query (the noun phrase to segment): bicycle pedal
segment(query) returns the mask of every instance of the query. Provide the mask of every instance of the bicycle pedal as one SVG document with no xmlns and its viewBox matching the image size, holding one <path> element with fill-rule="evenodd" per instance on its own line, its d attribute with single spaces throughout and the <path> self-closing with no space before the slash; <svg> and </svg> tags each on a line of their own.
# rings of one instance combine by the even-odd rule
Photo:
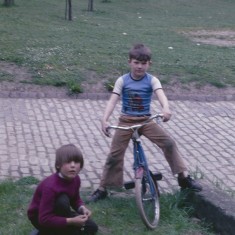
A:
<svg viewBox="0 0 235 235">
<path fill-rule="evenodd" d="M 135 188 L 135 182 L 133 181 L 129 181 L 124 183 L 124 187 L 126 190 Z"/>
<path fill-rule="evenodd" d="M 158 181 L 162 180 L 162 174 L 160 173 L 157 173 L 153 174 L 153 176 L 154 180 Z"/>
</svg>

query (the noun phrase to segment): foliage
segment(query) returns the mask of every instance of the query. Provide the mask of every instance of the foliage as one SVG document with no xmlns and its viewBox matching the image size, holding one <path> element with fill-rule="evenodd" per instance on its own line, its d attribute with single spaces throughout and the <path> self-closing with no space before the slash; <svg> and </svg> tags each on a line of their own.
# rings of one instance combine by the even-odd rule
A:
<svg viewBox="0 0 235 235">
<path fill-rule="evenodd" d="M 108 91 L 112 91 L 114 87 L 114 82 L 111 80 L 107 80 L 104 84 L 105 87 Z"/>
<path fill-rule="evenodd" d="M 2 72 L 0 70 L 0 82 L 3 81 L 13 81 L 13 79 L 12 75 L 8 74 L 10 73 Z"/>
<path fill-rule="evenodd" d="M 75 93 L 82 93 L 83 90 L 82 89 L 80 85 L 81 84 L 76 83 L 76 81 L 74 81 L 70 80 L 68 84 L 69 89 L 72 94 Z"/>
<path fill-rule="evenodd" d="M 110 1 L 96 1 L 92 12 L 87 12 L 87 0 L 73 1 L 73 21 L 68 21 L 64 19 L 65 2 L 38 0 L 18 0 L 13 7 L 7 8 L 0 6 L 0 60 L 11 62 L 28 67 L 33 74 L 33 83 L 54 85 L 59 84 L 69 86 L 73 80 L 80 85 L 84 82 L 94 83 L 116 78 L 128 70 L 127 63 L 127 53 L 132 44 L 138 42 L 143 42 L 151 48 L 153 53 L 153 64 L 150 71 L 158 76 L 162 82 L 170 84 L 174 81 L 183 84 L 194 83 L 201 86 L 208 83 L 218 87 L 235 86 L 234 47 L 218 46 L 194 42 L 182 32 L 187 32 L 202 30 L 215 31 L 234 30 L 235 16 L 234 12 L 235 2 L 230 0 L 215 0 L 212 5 L 210 0 L 199 0 L 195 1 L 151 0 L 146 1 L 138 0 L 133 1 L 129 0 L 123 1 L 114 0 Z M 91 70 L 96 74 L 92 79 L 89 75 Z M 76 86 L 75 91 L 81 90 Z"/>
<path fill-rule="evenodd" d="M 24 177 L 20 179 L 16 182 L 16 185 L 29 185 L 38 184 L 39 182 L 39 180 L 34 177 L 30 176 L 26 177 Z"/>
<path fill-rule="evenodd" d="M 33 177 L 25 177 L 16 181 L 8 180 L 0 182 L 0 227 L 1 235 L 22 235 L 29 234 L 33 228 L 26 216 L 26 212 L 34 191 L 36 185 L 39 181 Z M 132 194 L 128 194 L 128 196 L 124 197 L 113 196 L 107 199 L 97 203 L 92 203 L 87 206 L 93 211 L 93 218 L 99 226 L 99 231 L 97 235 L 115 234 L 116 235 L 133 234 L 140 235 L 147 234 L 145 235 L 156 234 L 156 231 L 151 231 L 147 230 L 141 221 L 137 210 L 135 200 Z M 180 235 L 182 234 L 187 235 L 191 234 L 212 235 L 213 233 L 209 232 L 209 228 L 204 224 L 199 222 L 195 223 L 191 218 L 193 212 L 191 208 L 186 206 L 184 202 L 185 195 L 179 192 L 174 194 L 166 194 L 161 196 L 161 214 L 159 227 L 157 229 L 157 235 L 169 234 Z M 81 195 L 85 199 L 89 191 L 82 191 Z"/>
<path fill-rule="evenodd" d="M 151 231 L 146 228 L 141 221 L 137 209 L 135 199 L 133 196 L 121 197 L 111 197 L 107 200 L 101 201 L 99 203 L 91 204 L 90 207 L 92 207 L 93 214 L 101 228 L 101 234 L 112 234 L 119 235 L 132 234 L 141 235 L 145 234 L 148 235 L 155 234 L 162 235 L 169 234 L 180 235 L 185 234 L 183 235 L 195 234 L 208 235 L 213 233 L 209 232 L 209 227 L 202 223 L 195 223 L 190 216 L 193 214 L 192 208 L 186 206 L 181 200 L 185 199 L 181 192 L 175 194 L 167 194 L 161 195 L 160 201 L 161 209 L 160 221 L 158 226 L 156 230 Z"/>
</svg>

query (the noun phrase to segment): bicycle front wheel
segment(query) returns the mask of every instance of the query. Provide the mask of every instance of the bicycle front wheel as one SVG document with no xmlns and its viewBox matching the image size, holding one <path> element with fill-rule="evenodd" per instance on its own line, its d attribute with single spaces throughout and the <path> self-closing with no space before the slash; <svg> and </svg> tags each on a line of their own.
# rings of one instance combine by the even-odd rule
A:
<svg viewBox="0 0 235 235">
<path fill-rule="evenodd" d="M 147 228 L 152 229 L 156 228 L 158 224 L 160 215 L 160 208 L 158 191 L 157 190 L 153 180 L 151 176 L 149 180 L 143 175 L 143 177 L 136 179 L 135 184 L 136 203 L 140 213 L 141 218 L 143 222 L 146 226 Z M 152 195 L 150 188 L 150 183 L 149 181 L 150 179 L 155 191 L 154 195 Z"/>
</svg>

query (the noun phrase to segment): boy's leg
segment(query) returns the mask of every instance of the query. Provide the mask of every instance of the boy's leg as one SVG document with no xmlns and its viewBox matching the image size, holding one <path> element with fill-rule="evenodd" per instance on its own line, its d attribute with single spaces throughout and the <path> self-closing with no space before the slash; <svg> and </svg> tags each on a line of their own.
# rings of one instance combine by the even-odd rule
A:
<svg viewBox="0 0 235 235">
<path fill-rule="evenodd" d="M 180 156 L 178 149 L 174 140 L 158 125 L 154 122 L 150 122 L 149 124 L 145 126 L 141 129 L 141 133 L 145 136 L 151 141 L 161 148 L 167 161 L 168 162 L 173 174 L 178 174 L 182 172 L 187 171 L 187 168 L 183 160 Z"/>
<path fill-rule="evenodd" d="M 98 200 L 106 198 L 107 194 L 107 192 L 106 187 L 110 186 L 121 187 L 123 184 L 123 175 L 124 155 L 127 147 L 131 136 L 131 133 L 124 131 L 116 130 L 112 140 L 110 152 L 106 160 L 100 182 L 99 188 L 89 197 L 87 202 L 91 202 L 91 201 L 95 202 Z"/>
<path fill-rule="evenodd" d="M 187 168 L 184 162 L 179 153 L 177 146 L 175 142 L 159 125 L 154 122 L 150 122 L 149 124 L 145 126 L 141 129 L 141 133 L 154 143 L 159 146 L 162 150 L 167 161 L 168 162 L 173 174 L 178 174 L 178 182 L 180 187 L 183 188 L 189 188 L 193 189 L 197 191 L 201 191 L 202 187 L 197 183 L 189 176 L 184 174 L 187 172 Z"/>
<path fill-rule="evenodd" d="M 99 189 L 103 189 L 107 186 L 115 186 L 119 187 L 123 186 L 123 171 L 124 155 L 127 148 L 132 135 L 133 131 L 130 130 L 126 131 L 116 129 L 115 134 L 114 134 L 111 146 L 110 152 L 106 161 L 101 179 L 100 185 Z M 148 117 L 147 116 L 141 117 L 137 117 L 125 116 L 126 115 L 119 117 L 119 121 L 118 126 L 129 126 L 137 124 L 142 122 L 148 119 Z"/>
<path fill-rule="evenodd" d="M 110 152 L 106 160 L 103 171 L 101 179 L 99 188 L 92 194 L 88 200 L 88 202 L 91 201 L 97 201 L 97 200 L 105 198 L 107 195 L 106 187 L 109 186 L 114 186 L 119 187 L 123 186 L 123 172 L 124 156 L 126 149 L 128 146 L 130 139 L 131 139 L 132 131 L 128 131 L 116 130 L 115 132 L 112 140 Z M 128 118 L 122 116 L 122 117 L 119 118 L 119 122 L 118 125 L 120 126 L 124 126 L 133 125 L 139 122 L 146 120 L 148 117 L 145 118 L 141 120 L 141 118 L 138 119 Z"/>
<path fill-rule="evenodd" d="M 98 227 L 97 225 L 93 220 L 89 219 L 86 221 L 84 228 L 83 226 L 84 231 L 83 229 L 83 234 L 89 235 L 93 235 L 98 231 Z"/>
<path fill-rule="evenodd" d="M 104 166 L 103 172 L 100 183 L 100 187 L 101 189 L 106 187 L 107 186 L 112 186 L 121 187 L 123 184 L 123 175 L 124 155 L 127 147 L 131 136 L 131 133 L 124 131 L 116 130 L 114 135 L 112 141 L 110 152 L 106 160 L 106 162 Z"/>
<path fill-rule="evenodd" d="M 69 197 L 65 194 L 61 194 L 57 199 L 55 203 L 55 208 L 54 206 L 55 214 L 56 214 L 60 216 L 69 218 L 78 215 L 77 213 L 71 210 Z"/>
<path fill-rule="evenodd" d="M 129 130 L 127 131 L 119 130 L 117 129 L 113 137 L 110 152 L 106 161 L 101 179 L 100 185 L 99 189 L 105 189 L 106 186 L 115 186 L 119 187 L 123 186 L 123 171 L 124 155 L 127 148 L 132 135 L 133 131 Z M 140 117 L 136 117 L 126 116 L 124 115 L 119 118 L 119 121 L 118 126 L 129 126 L 137 124 L 142 122 L 148 119 L 148 116 Z"/>
<path fill-rule="evenodd" d="M 86 225 L 81 228 L 81 229 L 77 227 L 73 226 L 71 226 L 67 229 L 66 230 L 66 231 L 61 232 L 61 230 L 59 234 L 54 234 L 57 235 L 94 235 L 96 234 L 98 230 L 98 226 L 97 225 L 93 220 L 89 219 L 88 219 L 85 224 Z M 52 235 L 54 235 L 53 233 Z"/>
<path fill-rule="evenodd" d="M 73 226 L 69 226 L 66 228 L 58 228 L 60 229 L 52 228 L 42 228 L 41 229 L 39 225 L 35 226 L 40 230 L 39 235 L 89 235 L 93 235 L 98 231 L 98 227 L 96 223 L 92 220 L 88 219 L 85 224 L 85 226 L 81 228 Z M 57 199 L 55 203 L 55 213 L 60 216 L 69 218 L 77 216 L 79 214 L 70 209 L 70 202 L 68 196 L 65 194 L 61 194 Z"/>
<path fill-rule="evenodd" d="M 67 228 L 63 229 L 50 230 L 53 232 L 53 235 L 65 235 L 63 234 L 70 235 L 93 235 L 98 231 L 98 227 L 94 221 L 90 219 L 88 219 L 83 227 L 68 226 Z M 65 194 L 61 194 L 57 199 L 55 203 L 55 213 L 60 216 L 65 217 L 74 217 L 80 214 L 76 212 L 71 210 L 69 197 Z"/>
</svg>

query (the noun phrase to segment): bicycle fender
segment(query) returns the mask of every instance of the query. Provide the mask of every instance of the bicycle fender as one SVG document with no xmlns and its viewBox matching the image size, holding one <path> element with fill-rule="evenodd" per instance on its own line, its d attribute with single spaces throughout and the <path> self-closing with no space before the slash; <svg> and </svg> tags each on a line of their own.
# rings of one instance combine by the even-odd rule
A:
<svg viewBox="0 0 235 235">
<path fill-rule="evenodd" d="M 143 177 L 144 170 L 143 167 L 140 167 L 136 169 L 135 172 L 135 178 L 138 179 Z"/>
</svg>

